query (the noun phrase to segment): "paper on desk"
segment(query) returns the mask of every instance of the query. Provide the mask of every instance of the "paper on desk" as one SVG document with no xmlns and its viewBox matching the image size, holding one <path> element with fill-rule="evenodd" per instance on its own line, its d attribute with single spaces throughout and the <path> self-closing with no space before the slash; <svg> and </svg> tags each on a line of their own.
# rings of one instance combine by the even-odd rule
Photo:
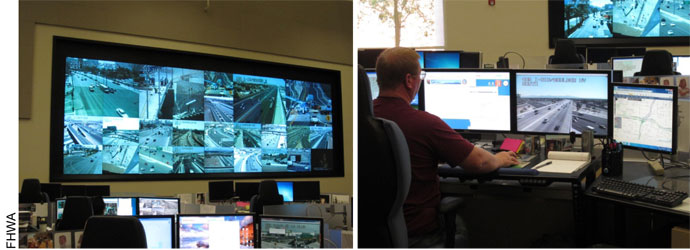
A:
<svg viewBox="0 0 690 250">
<path fill-rule="evenodd" d="M 578 170 L 585 166 L 589 163 L 590 158 L 590 154 L 585 152 L 571 152 L 555 151 L 551 151 L 548 155 L 547 160 L 541 162 L 534 166 L 541 166 L 546 162 L 551 161 L 551 164 L 537 169 L 539 172 L 556 173 L 563 173 L 568 174 L 573 173 Z"/>
</svg>

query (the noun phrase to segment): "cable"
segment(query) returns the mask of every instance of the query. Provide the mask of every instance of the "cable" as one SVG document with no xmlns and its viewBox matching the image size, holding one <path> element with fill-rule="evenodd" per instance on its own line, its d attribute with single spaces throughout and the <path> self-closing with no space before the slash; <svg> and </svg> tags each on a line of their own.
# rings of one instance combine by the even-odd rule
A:
<svg viewBox="0 0 690 250">
<path fill-rule="evenodd" d="M 661 154 L 658 155 L 660 156 L 654 159 L 650 159 L 646 154 L 644 150 L 640 150 L 640 151 L 646 160 L 647 159 L 649 161 L 655 161 L 659 160 L 659 157 L 661 157 Z"/>
<path fill-rule="evenodd" d="M 522 69 L 526 68 L 525 67 L 525 61 L 524 57 L 520 54 L 516 52 L 510 51 L 509 51 L 505 53 L 503 57 L 505 58 L 507 55 L 512 53 L 517 55 L 521 58 L 523 65 L 522 64 Z"/>
<path fill-rule="evenodd" d="M 339 246 L 337 246 L 337 244 L 331 240 L 324 237 L 324 242 L 328 242 L 332 244 L 333 246 L 333 248 L 339 248 Z"/>
</svg>

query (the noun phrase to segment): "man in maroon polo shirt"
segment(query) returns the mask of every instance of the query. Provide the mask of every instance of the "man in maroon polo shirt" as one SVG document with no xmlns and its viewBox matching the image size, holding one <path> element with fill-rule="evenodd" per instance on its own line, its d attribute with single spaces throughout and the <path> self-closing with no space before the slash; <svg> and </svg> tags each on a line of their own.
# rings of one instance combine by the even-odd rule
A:
<svg viewBox="0 0 690 250">
<path fill-rule="evenodd" d="M 424 76 L 418 61 L 419 55 L 412 49 L 399 47 L 385 50 L 379 55 L 376 65 L 377 80 L 380 92 L 378 98 L 373 102 L 375 116 L 396 122 L 406 138 L 410 153 L 412 179 L 408 195 L 403 207 L 408 233 L 410 247 L 427 247 L 443 240 L 443 234 L 439 222 L 438 213 L 441 197 L 438 173 L 438 162 L 446 162 L 453 166 L 462 166 L 465 171 L 476 173 L 485 173 L 490 172 L 500 167 L 507 167 L 519 163 L 516 153 L 510 152 L 502 152 L 494 155 L 483 149 L 476 147 L 453 130 L 437 116 L 421 111 L 413 109 L 409 104 L 416 95 L 423 80 Z M 471 107 L 456 107 L 460 108 L 473 108 Z"/>
</svg>

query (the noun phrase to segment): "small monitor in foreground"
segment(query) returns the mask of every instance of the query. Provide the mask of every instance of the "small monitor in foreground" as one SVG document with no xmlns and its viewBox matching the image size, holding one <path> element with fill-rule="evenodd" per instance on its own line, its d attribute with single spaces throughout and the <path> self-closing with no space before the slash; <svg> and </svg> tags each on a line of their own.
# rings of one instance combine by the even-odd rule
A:
<svg viewBox="0 0 690 250">
<path fill-rule="evenodd" d="M 102 197 L 105 204 L 105 208 L 104 215 L 132 216 L 138 215 L 136 209 L 137 207 L 136 202 L 136 198 L 132 197 Z"/>
<path fill-rule="evenodd" d="M 144 228 L 146 236 L 147 244 L 147 248 L 154 249 L 168 249 L 173 248 L 174 240 L 174 216 L 170 215 L 166 216 L 136 216 L 142 224 Z"/>
<path fill-rule="evenodd" d="M 248 248 L 254 248 L 255 244 L 254 227 L 254 219 L 253 215 L 241 214 L 228 214 L 224 215 L 218 214 L 212 215 L 178 215 L 178 244 L 179 248 L 202 248 L 225 249 Z"/>
<path fill-rule="evenodd" d="M 293 182 L 277 182 L 278 193 L 283 196 L 283 201 L 286 202 L 292 202 L 294 197 Z"/>
<path fill-rule="evenodd" d="M 678 103 L 676 87 L 643 85 L 615 84 L 613 88 L 613 138 L 626 147 L 671 154 L 676 153 L 677 139 L 677 129 L 676 125 L 677 117 L 677 105 Z"/>
<path fill-rule="evenodd" d="M 172 198 L 138 197 L 138 215 L 174 215 L 179 213 L 180 209 L 179 202 L 179 198 Z"/>
<path fill-rule="evenodd" d="M 323 222 L 322 218 L 305 218 L 274 216 L 261 216 L 260 223 L 260 246 L 263 248 L 323 248 Z"/>
<path fill-rule="evenodd" d="M 545 134 L 568 134 L 572 132 L 578 135 L 585 130 L 593 130 L 595 136 L 600 137 L 608 135 L 608 116 L 610 71 L 599 71 L 589 70 L 585 71 L 561 70 L 530 70 L 515 72 L 516 88 L 516 100 L 517 132 L 522 133 Z"/>
</svg>

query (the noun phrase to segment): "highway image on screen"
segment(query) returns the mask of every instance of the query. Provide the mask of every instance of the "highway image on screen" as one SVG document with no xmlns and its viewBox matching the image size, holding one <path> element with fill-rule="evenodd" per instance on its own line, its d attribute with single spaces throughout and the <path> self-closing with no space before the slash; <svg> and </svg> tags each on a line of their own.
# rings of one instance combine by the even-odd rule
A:
<svg viewBox="0 0 690 250">
<path fill-rule="evenodd" d="M 204 147 L 173 147 L 173 156 L 174 162 L 172 172 L 175 173 L 193 173 L 197 174 L 205 172 L 204 165 Z"/>
<path fill-rule="evenodd" d="M 138 174 L 140 170 L 139 165 L 139 145 L 104 145 L 102 154 L 103 162 L 102 171 L 106 174 Z"/>
<path fill-rule="evenodd" d="M 218 216 L 181 216 L 179 220 L 179 248 L 204 248 L 225 249 L 246 248 L 254 248 L 254 225 L 252 216 Z"/>
<path fill-rule="evenodd" d="M 102 119 L 93 117 L 79 116 L 67 116 L 64 121 L 64 145 L 76 144 L 83 145 L 102 145 L 103 136 L 102 125 Z"/>
<path fill-rule="evenodd" d="M 295 149 L 311 148 L 311 144 L 309 140 L 310 130 L 309 126 L 288 126 L 287 129 L 287 147 Z"/>
<path fill-rule="evenodd" d="M 203 99 L 205 100 L 204 111 L 204 121 L 221 122 L 233 122 L 233 99 L 226 97 L 217 97 L 207 96 Z"/>
<path fill-rule="evenodd" d="M 174 215 L 178 213 L 179 209 L 179 200 L 175 199 L 170 199 L 148 198 L 139 198 L 139 215 Z"/>
<path fill-rule="evenodd" d="M 262 172 L 287 172 L 287 149 L 281 149 L 263 148 L 261 157 L 262 167 Z"/>
<path fill-rule="evenodd" d="M 261 124 L 251 124 L 235 123 L 235 147 L 240 148 L 256 148 L 261 147 Z"/>
<path fill-rule="evenodd" d="M 263 151 L 259 148 L 235 148 L 234 163 L 235 168 L 235 172 L 245 173 L 246 172 L 262 172 L 261 160 L 260 158 Z"/>
<path fill-rule="evenodd" d="M 593 130 L 596 135 L 607 135 L 608 105 L 607 101 L 608 93 L 608 87 L 607 74 L 577 74 L 555 73 L 516 73 L 517 111 L 518 131 L 523 132 L 551 133 L 556 134 L 566 134 L 571 132 L 580 133 L 586 129 Z"/>
<path fill-rule="evenodd" d="M 286 143 L 287 135 L 286 125 L 266 124 L 262 125 L 261 136 L 261 147 L 264 148 L 275 149 L 279 149 L 277 148 L 283 149 L 287 147 L 287 141 Z"/>
<path fill-rule="evenodd" d="M 139 150 L 139 158 L 140 162 L 139 166 L 140 168 L 139 173 L 144 174 L 166 174 L 173 173 L 173 147 L 141 146 Z"/>
<path fill-rule="evenodd" d="M 623 1 L 615 1 L 613 9 L 613 28 L 615 32 L 625 36 L 646 37 L 686 36 L 690 35 L 689 11 L 690 3 L 686 1 L 678 0 L 651 0 L 645 1 L 625 0 Z"/>
<path fill-rule="evenodd" d="M 173 124 L 171 120 L 140 120 L 139 137 L 139 145 L 144 146 L 171 146 L 172 142 L 172 138 Z"/>
<path fill-rule="evenodd" d="M 288 104 L 288 120 L 287 124 L 290 126 L 298 125 L 331 126 L 332 122 L 331 118 L 332 114 L 330 85 L 300 81 L 286 80 L 287 84 Z"/>
<path fill-rule="evenodd" d="M 204 122 L 174 120 L 173 123 L 173 146 L 196 147 L 204 147 Z"/>
<path fill-rule="evenodd" d="M 219 123 L 205 122 L 205 131 L 204 135 L 205 139 L 204 141 L 207 148 L 223 147 L 233 147 L 235 144 L 235 136 L 234 127 L 233 123 Z"/>
<path fill-rule="evenodd" d="M 204 71 L 204 76 L 205 96 L 211 96 L 231 98 L 233 97 L 233 89 L 232 74 L 228 73 L 219 72 L 211 71 Z"/>
<path fill-rule="evenodd" d="M 321 230 L 320 221 L 292 219 L 284 219 L 262 218 L 260 227 L 261 231 L 261 248 L 321 248 Z"/>
<path fill-rule="evenodd" d="M 102 174 L 102 145 L 90 145 L 70 144 L 65 146 L 63 160 L 63 170 L 64 174 Z"/>
<path fill-rule="evenodd" d="M 612 12 L 614 8 L 613 0 L 593 0 L 589 1 L 565 0 L 564 30 L 567 38 L 609 38 L 613 36 L 612 31 Z"/>
<path fill-rule="evenodd" d="M 205 150 L 204 164 L 206 173 L 230 173 L 234 172 L 234 148 L 231 147 L 225 148 L 218 147 L 214 148 L 208 148 L 208 146 Z"/>
<path fill-rule="evenodd" d="M 614 86 L 613 135 L 614 139 L 627 146 L 670 152 L 672 148 L 673 105 L 673 90 L 648 88 L 641 86 L 627 87 L 629 86 Z"/>
<path fill-rule="evenodd" d="M 333 134 L 332 127 L 310 127 L 310 134 L 309 139 L 313 149 L 333 149 Z"/>
<path fill-rule="evenodd" d="M 289 148 L 287 151 L 288 154 L 287 159 L 287 170 L 297 172 L 307 172 L 311 171 L 311 151 L 307 149 L 295 149 Z"/>
<path fill-rule="evenodd" d="M 285 80 L 276 78 L 233 74 L 234 85 L 235 115 L 235 121 L 245 123 L 276 124 L 285 124 L 287 111 L 285 93 Z"/>
<path fill-rule="evenodd" d="M 124 118 L 104 117 L 102 122 L 103 142 L 104 145 L 139 145 L 139 120 L 132 118 Z"/>
</svg>

